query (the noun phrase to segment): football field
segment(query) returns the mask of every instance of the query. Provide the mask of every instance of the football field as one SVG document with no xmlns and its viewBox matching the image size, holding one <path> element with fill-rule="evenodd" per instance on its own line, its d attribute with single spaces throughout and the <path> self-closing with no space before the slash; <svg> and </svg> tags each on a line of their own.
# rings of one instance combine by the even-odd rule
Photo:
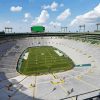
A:
<svg viewBox="0 0 100 100">
<path fill-rule="evenodd" d="M 23 58 L 20 70 L 20 72 L 26 75 L 37 75 L 44 74 L 53 73 L 61 71 L 65 71 L 69 70 L 73 68 L 74 64 L 70 58 L 66 55 L 62 53 L 62 52 L 55 48 L 51 46 L 38 46 L 36 47 L 32 47 L 27 49 L 27 57 L 25 57 Z"/>
</svg>

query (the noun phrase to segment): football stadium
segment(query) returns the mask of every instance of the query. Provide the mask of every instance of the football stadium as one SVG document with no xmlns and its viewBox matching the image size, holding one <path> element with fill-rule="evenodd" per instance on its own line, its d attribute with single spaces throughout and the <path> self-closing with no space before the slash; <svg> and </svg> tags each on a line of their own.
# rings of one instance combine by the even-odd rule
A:
<svg viewBox="0 0 100 100">
<path fill-rule="evenodd" d="M 73 0 L 66 1 L 62 1 L 56 0 L 52 2 L 47 0 L 41 0 L 44 2 L 38 2 L 35 0 L 28 0 L 24 1 L 14 0 L 15 1 L 7 0 L 1 0 L 0 4 L 0 8 L 6 7 L 0 11 L 2 14 L 0 20 L 0 100 L 100 100 L 100 41 L 100 0 L 91 1 L 87 0 L 88 1 L 78 0 L 74 1 L 74 3 L 70 2 Z M 10 12 L 8 10 L 10 6 Z M 30 25 L 31 21 L 33 23 Z M 40 12 L 40 15 L 37 14 Z M 60 15 L 57 13 L 60 12 Z M 7 2 L 5 5 L 5 1 Z M 71 20 L 71 24 L 69 23 Z M 17 5 L 19 6 L 12 6 Z"/>
<path fill-rule="evenodd" d="M 98 98 L 99 96 L 100 89 L 99 85 L 100 81 L 99 75 L 100 77 L 100 67 L 99 69 L 100 61 L 100 41 L 99 34 L 94 33 L 73 33 L 75 34 L 71 33 L 60 33 L 54 33 L 46 33 L 43 35 L 44 33 L 37 33 L 37 37 L 36 34 L 25 34 L 27 35 L 20 34 L 8 35 L 2 34 L 0 37 L 0 99 L 3 100 L 18 100 L 22 99 L 27 100 L 33 100 L 31 99 L 38 100 L 91 100 L 87 98 Z"/>
</svg>

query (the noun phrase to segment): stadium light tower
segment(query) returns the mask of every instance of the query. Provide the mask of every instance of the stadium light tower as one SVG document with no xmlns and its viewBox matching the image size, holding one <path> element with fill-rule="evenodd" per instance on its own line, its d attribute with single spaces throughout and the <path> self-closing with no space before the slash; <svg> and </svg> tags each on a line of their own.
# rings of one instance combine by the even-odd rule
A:
<svg viewBox="0 0 100 100">
<path fill-rule="evenodd" d="M 100 23 L 98 23 L 96 24 L 97 28 L 97 31 L 99 31 L 99 29 Z"/>
<path fill-rule="evenodd" d="M 12 29 L 14 28 L 10 27 L 5 27 L 5 32 L 12 33 Z"/>
<path fill-rule="evenodd" d="M 67 32 L 67 28 L 69 27 L 61 27 L 61 32 Z"/>
<path fill-rule="evenodd" d="M 85 31 L 85 25 L 80 25 L 79 27 L 79 31 L 80 33 L 82 29 L 84 33 Z"/>
</svg>

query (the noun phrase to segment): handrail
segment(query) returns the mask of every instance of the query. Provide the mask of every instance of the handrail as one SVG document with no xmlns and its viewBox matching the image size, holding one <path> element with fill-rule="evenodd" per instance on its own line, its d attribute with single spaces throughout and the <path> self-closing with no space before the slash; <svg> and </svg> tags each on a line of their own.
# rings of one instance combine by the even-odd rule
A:
<svg viewBox="0 0 100 100">
<path fill-rule="evenodd" d="M 95 90 L 83 93 L 76 95 L 70 96 L 65 98 L 59 99 L 62 100 L 71 98 L 76 97 L 76 100 L 78 100 L 78 98 L 79 96 L 91 93 L 98 91 L 100 91 L 100 89 L 97 89 Z"/>
</svg>

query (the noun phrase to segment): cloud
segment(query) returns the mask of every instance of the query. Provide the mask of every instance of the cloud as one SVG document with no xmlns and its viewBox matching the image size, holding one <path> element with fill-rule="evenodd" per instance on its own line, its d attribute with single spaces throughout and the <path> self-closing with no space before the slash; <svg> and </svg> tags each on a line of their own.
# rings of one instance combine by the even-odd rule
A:
<svg viewBox="0 0 100 100">
<path fill-rule="evenodd" d="M 54 2 L 51 4 L 51 9 L 52 11 L 56 11 L 58 6 L 58 3 Z"/>
<path fill-rule="evenodd" d="M 21 20 L 24 22 L 28 22 L 28 20 L 26 19 Z"/>
<path fill-rule="evenodd" d="M 63 7 L 65 5 L 62 3 L 61 2 L 60 7 Z"/>
<path fill-rule="evenodd" d="M 44 9 L 51 9 L 52 11 L 56 11 L 58 6 L 58 2 L 57 4 L 54 0 L 54 3 L 53 1 L 51 5 L 45 5 L 41 7 Z"/>
<path fill-rule="evenodd" d="M 100 2 L 94 9 L 82 15 L 76 16 L 76 18 L 75 19 L 71 21 L 70 25 L 73 26 L 71 25 L 84 24 L 89 24 L 93 23 L 100 22 Z"/>
<path fill-rule="evenodd" d="M 61 25 L 61 23 L 57 22 L 53 22 L 52 20 L 49 24 L 56 27 L 60 27 Z"/>
<path fill-rule="evenodd" d="M 32 19 L 32 17 L 30 13 L 25 13 L 24 15 L 24 19 L 22 21 L 26 23 L 27 22 L 31 21 Z"/>
<path fill-rule="evenodd" d="M 13 6 L 9 9 L 13 12 L 20 12 L 22 9 L 22 7 L 18 6 L 14 7 L 16 6 Z"/>
<path fill-rule="evenodd" d="M 25 13 L 24 16 L 24 18 L 31 18 L 31 14 L 29 13 Z"/>
<path fill-rule="evenodd" d="M 7 22 L 6 20 L 6 24 L 9 24 L 12 23 L 8 20 Z"/>
<path fill-rule="evenodd" d="M 49 16 L 49 14 L 46 10 L 42 10 L 40 15 L 41 16 L 37 17 L 37 23 L 44 23 L 48 20 Z"/>
<path fill-rule="evenodd" d="M 40 15 L 37 17 L 35 19 L 32 24 L 34 25 L 37 24 L 44 24 L 49 18 L 49 14 L 47 10 L 42 10 Z"/>
<path fill-rule="evenodd" d="M 66 9 L 58 16 L 57 17 L 58 22 L 59 21 L 63 21 L 68 18 L 71 14 L 70 9 Z"/>
</svg>

